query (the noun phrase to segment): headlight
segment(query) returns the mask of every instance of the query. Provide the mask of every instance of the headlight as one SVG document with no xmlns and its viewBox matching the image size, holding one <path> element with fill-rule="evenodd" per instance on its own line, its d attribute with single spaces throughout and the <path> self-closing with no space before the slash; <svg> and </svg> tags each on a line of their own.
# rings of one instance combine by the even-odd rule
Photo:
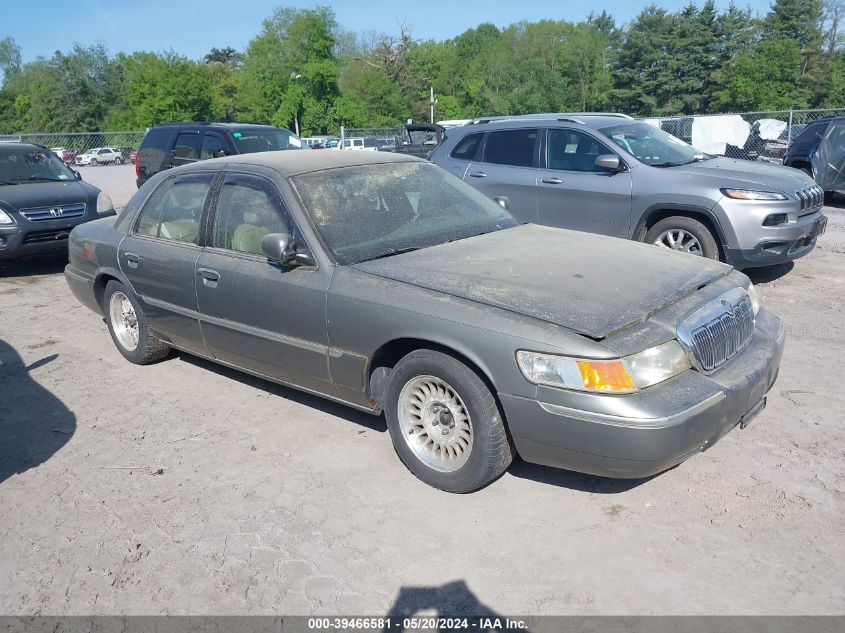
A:
<svg viewBox="0 0 845 633">
<path fill-rule="evenodd" d="M 97 213 L 100 214 L 109 213 L 114 211 L 114 206 L 112 201 L 109 195 L 104 192 L 99 192 L 97 199 Z"/>
<path fill-rule="evenodd" d="M 734 199 L 757 201 L 781 201 L 788 200 L 787 196 L 781 193 L 765 191 L 744 190 L 734 189 L 726 189 L 724 188 L 720 190 L 726 197 Z"/>
<path fill-rule="evenodd" d="M 751 300 L 753 313 L 756 316 L 760 308 L 760 303 L 759 296 L 753 284 L 749 282 L 749 284 L 746 289 L 748 296 Z"/>
<path fill-rule="evenodd" d="M 621 394 L 635 392 L 668 379 L 690 368 L 689 359 L 677 341 L 673 340 L 633 355 L 619 359 L 605 360 L 576 358 L 518 350 L 516 357 L 518 365 L 525 378 L 532 383 L 584 391 Z"/>
<path fill-rule="evenodd" d="M 0 207 L 0 225 L 6 225 L 15 224 L 14 219 L 6 212 Z"/>
</svg>

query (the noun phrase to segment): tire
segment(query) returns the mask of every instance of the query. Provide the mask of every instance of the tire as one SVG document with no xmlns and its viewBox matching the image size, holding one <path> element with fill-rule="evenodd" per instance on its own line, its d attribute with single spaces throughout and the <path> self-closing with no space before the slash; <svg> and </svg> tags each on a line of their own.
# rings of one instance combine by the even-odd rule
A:
<svg viewBox="0 0 845 633">
<path fill-rule="evenodd" d="M 103 301 L 103 311 L 105 315 L 111 337 L 118 350 L 126 359 L 135 364 L 147 364 L 164 358 L 169 352 L 170 348 L 153 333 L 137 299 L 133 292 L 120 282 L 113 280 L 106 285 Z M 125 314 L 130 307 L 136 324 L 136 329 L 133 346 L 132 336 L 126 324 L 131 318 L 122 321 L 118 315 L 121 311 Z M 129 306 L 123 303 L 128 300 Z M 116 304 L 122 304 L 121 308 Z"/>
<path fill-rule="evenodd" d="M 99 164 L 97 159 L 95 158 L 94 158 L 90 160 L 90 165 L 92 166 L 96 166 Z"/>
<path fill-rule="evenodd" d="M 702 256 L 710 259 L 719 260 L 719 249 L 715 237 L 707 226 L 695 219 L 684 216 L 673 216 L 659 221 L 650 228 L 646 234 L 644 242 L 657 245 L 679 251 Z M 676 247 L 669 246 L 674 241 Z"/>
<path fill-rule="evenodd" d="M 488 387 L 475 372 L 453 357 L 433 350 L 417 350 L 403 357 L 393 369 L 385 395 L 385 413 L 388 428 L 395 450 L 404 464 L 417 478 L 438 489 L 455 493 L 468 493 L 483 487 L 499 477 L 511 463 L 514 452 L 496 401 Z M 451 447 L 433 447 L 436 442 L 452 443 Z M 440 420 L 432 425 L 425 421 Z M 441 434 L 428 433 L 433 429 Z"/>
</svg>

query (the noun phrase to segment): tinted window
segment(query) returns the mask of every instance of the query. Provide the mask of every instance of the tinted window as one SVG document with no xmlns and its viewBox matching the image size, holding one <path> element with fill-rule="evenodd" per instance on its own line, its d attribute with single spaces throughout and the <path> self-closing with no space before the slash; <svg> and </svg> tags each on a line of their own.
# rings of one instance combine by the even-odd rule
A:
<svg viewBox="0 0 845 633">
<path fill-rule="evenodd" d="M 534 151 L 538 129 L 520 129 L 489 132 L 484 153 L 484 162 L 506 165 L 525 167 L 533 166 Z"/>
<path fill-rule="evenodd" d="M 801 133 L 795 141 L 810 142 L 822 138 L 826 127 L 829 122 L 808 125 Z"/>
<path fill-rule="evenodd" d="M 141 149 L 149 147 L 155 147 L 164 148 L 171 133 L 171 128 L 152 128 L 144 135 L 141 145 Z"/>
<path fill-rule="evenodd" d="M 602 154 L 612 153 L 608 148 L 590 136 L 575 130 L 559 129 L 549 129 L 548 134 L 548 140 L 546 149 L 548 169 L 576 171 L 596 171 L 595 162 L 596 157 Z"/>
<path fill-rule="evenodd" d="M 262 128 L 254 129 L 245 128 L 232 132 L 231 136 L 239 153 L 245 153 L 308 148 L 307 144 L 303 143 L 300 139 L 289 131 L 278 128 Z"/>
<path fill-rule="evenodd" d="M 174 148 L 174 156 L 181 158 L 193 158 L 195 159 L 199 157 L 199 152 L 200 136 L 196 134 L 181 133 L 177 136 Z"/>
<path fill-rule="evenodd" d="M 293 226 L 275 186 L 263 179 L 244 175 L 234 174 L 228 176 L 220 195 L 213 236 L 213 246 L 246 253 L 261 255 L 261 239 L 269 233 L 291 233 Z"/>
<path fill-rule="evenodd" d="M 162 184 L 149 199 L 141 211 L 135 229 L 136 234 L 197 244 L 200 222 L 204 205 L 213 176 L 204 174 L 183 177 L 169 180 Z"/>
<path fill-rule="evenodd" d="M 458 143 L 451 153 L 452 158 L 467 160 L 473 160 L 481 140 L 483 137 L 483 133 L 474 133 L 466 136 Z"/>
<path fill-rule="evenodd" d="M 202 141 L 200 156 L 201 159 L 208 159 L 222 157 L 228 155 L 228 149 L 223 139 L 215 135 L 204 135 Z"/>
</svg>

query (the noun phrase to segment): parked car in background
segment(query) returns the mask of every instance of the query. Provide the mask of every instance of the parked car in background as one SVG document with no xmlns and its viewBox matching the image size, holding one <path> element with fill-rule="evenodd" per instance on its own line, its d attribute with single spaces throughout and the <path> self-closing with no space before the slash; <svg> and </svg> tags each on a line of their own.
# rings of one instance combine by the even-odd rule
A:
<svg viewBox="0 0 845 633">
<path fill-rule="evenodd" d="M 801 170 L 818 183 L 824 191 L 826 201 L 830 202 L 835 193 L 845 194 L 845 117 L 832 117 L 818 120 L 808 124 L 794 137 L 783 158 L 783 164 Z"/>
<path fill-rule="evenodd" d="M 761 307 L 749 278 L 725 265 L 608 237 L 519 223 L 508 212 L 445 171 L 419 158 L 379 152 L 272 152 L 200 162 L 156 175 L 138 191 L 116 222 L 96 222 L 73 230 L 65 276 L 77 299 L 105 318 L 117 350 L 130 362 L 144 364 L 163 358 L 172 347 L 375 414 L 384 412 L 395 451 L 410 470 L 428 484 L 451 492 L 470 492 L 498 478 L 517 453 L 526 461 L 613 477 L 643 477 L 658 473 L 709 447 L 735 426 L 744 427 L 765 406 L 765 396 L 777 376 L 785 332 L 780 320 Z M 329 446 L 322 459 L 334 459 Z"/>
<path fill-rule="evenodd" d="M 74 157 L 74 164 L 85 166 L 86 165 L 94 166 L 108 164 L 120 164 L 123 160 L 123 156 L 120 150 L 114 147 L 105 147 L 103 148 L 93 148 Z"/>
<path fill-rule="evenodd" d="M 370 144 L 368 145 L 363 137 L 348 137 L 343 139 L 342 143 L 339 142 L 333 146 L 333 149 L 344 150 L 376 151 L 379 149 L 375 144 Z"/>
<path fill-rule="evenodd" d="M 81 177 L 61 161 L 53 151 L 38 145 L 22 143 L 1 143 L 0 148 L 0 260 L 38 253 L 66 250 L 68 236 L 74 226 L 102 217 L 115 215 L 114 207 L 109 196 L 90 184 L 81 181 Z"/>
<path fill-rule="evenodd" d="M 61 147 L 54 147 L 49 149 L 61 160 L 64 161 L 64 157 L 67 150 L 65 148 Z"/>
<path fill-rule="evenodd" d="M 130 162 L 128 163 L 133 163 L 137 153 L 135 149 L 127 146 L 128 147 L 119 147 L 122 157 L 121 163 Z"/>
<path fill-rule="evenodd" d="M 322 149 L 326 148 L 327 143 L 331 141 L 338 141 L 337 137 L 321 135 L 320 136 L 304 137 L 301 140 L 305 143 L 312 149 Z"/>
<path fill-rule="evenodd" d="M 509 209 L 519 220 L 637 240 L 678 251 L 724 261 L 740 268 L 777 264 L 808 255 L 825 229 L 822 189 L 803 173 L 772 164 L 731 159 L 705 154 L 655 126 L 618 114 L 576 113 L 489 118 L 449 130 L 443 142 L 433 152 L 430 159 Z"/>
<path fill-rule="evenodd" d="M 308 149 L 308 145 L 288 129 L 271 126 L 235 123 L 180 122 L 160 125 L 148 129 L 141 142 L 135 162 L 136 170 L 136 183 L 139 188 L 147 179 L 164 170 L 202 160 L 232 155 L 267 151 Z"/>
<path fill-rule="evenodd" d="M 73 149 L 66 149 L 62 157 L 64 162 L 67 164 L 74 164 L 76 156 L 81 153 L 77 150 Z"/>
</svg>

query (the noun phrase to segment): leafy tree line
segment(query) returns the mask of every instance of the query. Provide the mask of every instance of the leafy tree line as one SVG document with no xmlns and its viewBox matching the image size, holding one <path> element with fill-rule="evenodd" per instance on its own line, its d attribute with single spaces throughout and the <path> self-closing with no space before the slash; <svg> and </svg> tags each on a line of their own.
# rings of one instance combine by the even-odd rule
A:
<svg viewBox="0 0 845 633">
<path fill-rule="evenodd" d="M 335 131 L 341 126 L 390 126 L 406 119 L 428 120 L 430 87 L 437 95 L 436 119 L 536 112 L 613 110 L 641 116 L 841 106 L 845 103 L 845 0 L 775 0 L 763 18 L 733 4 L 720 12 L 710 0 L 671 13 L 652 3 L 627 25 L 620 27 L 609 13 L 592 14 L 584 21 L 549 20 L 517 23 L 502 29 L 485 22 L 447 41 L 416 40 L 403 24 L 395 36 L 344 31 L 330 8 L 277 8 L 243 52 L 230 47 L 212 48 L 202 60 L 192 60 L 171 51 L 110 54 L 102 45 L 75 45 L 72 50 L 22 65 L 20 50 L 11 37 L 0 40 L 0 132 L 139 129 L 172 120 L 236 120 L 299 128 L 303 135 Z"/>
</svg>

